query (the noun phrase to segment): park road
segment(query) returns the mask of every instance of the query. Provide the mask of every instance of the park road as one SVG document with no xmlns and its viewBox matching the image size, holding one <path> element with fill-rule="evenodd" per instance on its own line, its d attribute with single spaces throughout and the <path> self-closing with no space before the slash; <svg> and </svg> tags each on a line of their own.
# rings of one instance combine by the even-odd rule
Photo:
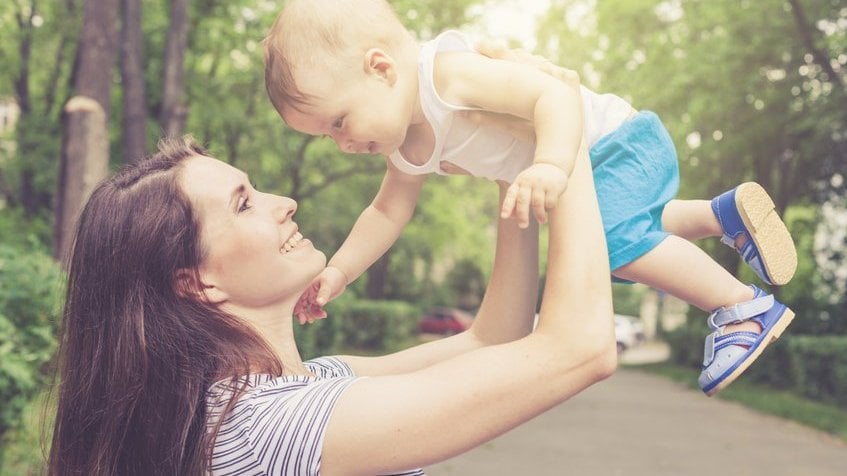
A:
<svg viewBox="0 0 847 476">
<path fill-rule="evenodd" d="M 758 413 L 737 404 L 713 398 L 662 377 L 622 367 L 614 376 L 590 388 L 581 394 L 489 443 L 457 457 L 426 469 L 429 476 L 703 476 L 847 476 L 847 444 L 829 435 L 792 422 Z"/>
</svg>

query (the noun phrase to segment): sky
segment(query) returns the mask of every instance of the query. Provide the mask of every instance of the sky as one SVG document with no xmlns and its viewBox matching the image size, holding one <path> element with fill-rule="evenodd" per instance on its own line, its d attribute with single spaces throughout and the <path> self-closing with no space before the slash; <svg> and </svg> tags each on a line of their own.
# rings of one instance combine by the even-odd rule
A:
<svg viewBox="0 0 847 476">
<path fill-rule="evenodd" d="M 538 16 L 544 13 L 550 5 L 550 0 L 490 0 L 483 5 L 471 9 L 472 14 L 481 14 L 482 20 L 478 30 L 473 29 L 472 33 L 505 43 L 510 40 L 514 40 L 520 43 L 524 49 L 531 51 L 535 48 L 535 28 Z"/>
</svg>

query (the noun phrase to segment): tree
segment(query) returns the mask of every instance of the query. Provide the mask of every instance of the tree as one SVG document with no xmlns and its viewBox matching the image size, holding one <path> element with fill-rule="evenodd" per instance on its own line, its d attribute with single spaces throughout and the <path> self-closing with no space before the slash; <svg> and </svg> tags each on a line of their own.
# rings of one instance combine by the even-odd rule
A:
<svg viewBox="0 0 847 476">
<path fill-rule="evenodd" d="M 143 68 L 143 41 L 141 25 L 141 0 L 121 0 L 122 11 L 121 60 L 121 82 L 123 90 L 123 131 L 124 153 L 127 160 L 132 161 L 138 160 L 146 154 L 146 122 L 147 118 L 145 90 Z"/>
<path fill-rule="evenodd" d="M 164 136 L 178 136 L 184 132 L 187 113 L 187 108 L 183 101 L 184 89 L 184 62 L 187 38 L 187 0 L 171 0 L 170 24 L 168 30 L 166 43 L 162 101 L 160 115 L 160 125 Z"/>
<path fill-rule="evenodd" d="M 66 264 L 72 238 L 72 231 L 83 206 L 95 185 L 107 175 L 109 158 L 107 126 L 110 108 L 111 77 L 116 53 L 116 43 L 117 0 L 87 0 L 85 4 L 85 18 L 77 53 L 75 89 L 77 95 L 67 103 L 63 119 L 64 127 L 55 226 L 53 255 L 61 264 Z"/>
<path fill-rule="evenodd" d="M 100 104 L 108 119 L 111 109 L 111 95 L 112 73 L 117 51 L 117 0 L 86 0 L 84 6 L 84 24 L 81 32 L 75 67 L 75 79 L 74 84 L 75 94 L 92 98 Z"/>
<path fill-rule="evenodd" d="M 52 179 L 55 175 L 55 158 L 57 154 L 58 120 L 67 88 L 66 79 L 70 70 L 67 59 L 74 46 L 72 39 L 77 33 L 77 7 L 74 1 L 46 2 L 31 0 L 0 3 L 0 60 L 4 64 L 0 71 L 0 96 L 12 96 L 21 111 L 11 140 L 15 143 L 15 148 L 0 150 L 0 183 L 4 184 L 2 193 L 6 203 L 13 207 L 20 205 L 29 220 L 39 217 L 51 206 L 53 190 Z"/>
</svg>

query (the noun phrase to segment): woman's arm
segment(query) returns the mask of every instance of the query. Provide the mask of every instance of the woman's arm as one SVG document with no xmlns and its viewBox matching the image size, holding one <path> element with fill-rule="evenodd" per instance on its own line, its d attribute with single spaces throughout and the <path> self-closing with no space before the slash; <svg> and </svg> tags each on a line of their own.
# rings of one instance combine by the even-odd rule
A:
<svg viewBox="0 0 847 476">
<path fill-rule="evenodd" d="M 412 371 L 445 359 L 483 346 L 511 341 L 527 335 L 531 329 L 531 319 L 535 310 L 538 280 L 538 252 L 537 225 L 531 224 L 528 229 L 520 230 L 512 222 L 499 220 L 494 268 L 488 288 L 502 280 L 508 281 L 497 284 L 504 289 L 512 289 L 510 294 L 497 294 L 487 291 L 485 300 L 471 329 L 467 332 L 414 347 L 397 353 L 379 357 L 341 357 L 353 368 L 357 375 L 385 375 Z M 577 73 L 554 64 L 544 58 L 519 49 L 507 49 L 495 42 L 481 42 L 475 46 L 478 52 L 488 57 L 513 62 L 525 68 L 537 69 L 573 88 L 579 88 L 579 77 Z M 530 121 L 505 114 L 473 112 L 467 114 L 472 121 L 506 130 L 529 141 L 535 141 L 535 131 Z M 506 189 L 500 188 L 500 204 L 502 205 Z"/>
<path fill-rule="evenodd" d="M 520 229 L 510 220 L 498 219 L 496 250 L 493 271 L 480 309 L 470 329 L 457 335 L 423 344 L 392 354 L 376 357 L 341 356 L 358 376 L 377 376 L 410 372 L 468 351 L 486 346 L 515 340 L 528 334 L 531 330 L 538 292 L 538 232 L 536 224 L 527 229 Z M 505 187 L 500 187 L 501 204 L 505 193 Z"/>
<path fill-rule="evenodd" d="M 493 438 L 565 400 L 613 372 L 616 365 L 608 260 L 587 154 L 581 149 L 570 185 L 559 201 L 550 221 L 550 245 L 547 282 L 538 326 L 535 332 L 517 341 L 476 349 L 411 373 L 358 380 L 342 394 L 330 419 L 323 447 L 322 470 L 324 474 L 376 474 L 427 465 L 456 455 Z M 516 296 L 506 280 L 492 280 L 484 306 L 485 312 L 498 312 L 492 305 Z"/>
</svg>

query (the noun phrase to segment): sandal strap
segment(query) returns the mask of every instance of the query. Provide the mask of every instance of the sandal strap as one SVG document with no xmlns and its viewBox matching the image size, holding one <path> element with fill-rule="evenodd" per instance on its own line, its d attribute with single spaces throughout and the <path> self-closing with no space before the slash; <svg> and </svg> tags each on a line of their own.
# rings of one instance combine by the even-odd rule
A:
<svg viewBox="0 0 847 476">
<path fill-rule="evenodd" d="M 722 336 L 719 329 L 706 337 L 704 348 L 704 353 L 703 366 L 706 367 L 711 364 L 716 353 L 722 349 L 730 346 L 737 345 L 751 347 L 756 344 L 759 334 L 754 332 L 744 331 L 733 332 Z"/>
<path fill-rule="evenodd" d="M 710 314 L 708 318 L 708 325 L 711 330 L 717 330 L 729 324 L 739 323 L 757 316 L 767 311 L 773 306 L 775 301 L 773 295 L 769 294 L 748 301 L 736 304 L 732 306 L 719 308 Z"/>
<path fill-rule="evenodd" d="M 721 236 L 720 241 L 722 243 L 732 248 L 737 250 L 735 237 L 727 233 L 726 233 Z"/>
<path fill-rule="evenodd" d="M 721 242 L 737 251 L 745 263 L 747 263 L 759 277 L 768 277 L 759 252 L 749 234 L 743 231 L 737 231 L 734 235 L 727 233 L 723 234 L 720 239 Z M 739 235 L 746 235 L 746 241 L 740 247 L 736 245 L 736 240 Z M 766 282 L 771 283 L 768 279 L 763 278 Z"/>
</svg>

